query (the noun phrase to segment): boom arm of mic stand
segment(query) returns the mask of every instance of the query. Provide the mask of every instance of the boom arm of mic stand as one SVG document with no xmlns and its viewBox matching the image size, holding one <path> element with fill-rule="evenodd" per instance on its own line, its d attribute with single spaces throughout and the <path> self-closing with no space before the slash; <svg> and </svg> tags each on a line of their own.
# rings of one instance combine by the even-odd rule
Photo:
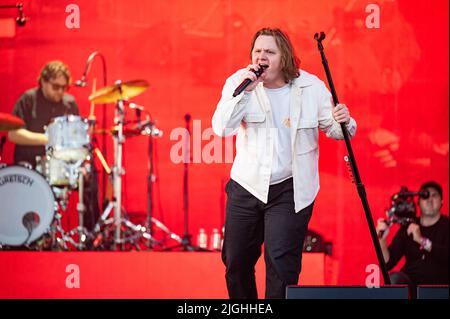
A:
<svg viewBox="0 0 450 319">
<path fill-rule="evenodd" d="M 83 74 L 83 78 L 86 79 L 91 67 L 93 59 L 98 55 L 102 62 L 103 80 L 103 85 L 107 87 L 107 75 L 106 60 L 103 54 L 98 51 L 94 51 L 96 52 L 91 53 L 88 58 L 84 73 Z M 102 209 L 104 209 L 104 204 L 106 196 L 106 175 L 102 172 Z M 101 128 L 106 130 L 107 116 L 107 111 L 106 104 L 102 104 L 102 123 Z M 102 154 L 107 158 L 107 150 L 106 135 L 102 135 Z"/>
<path fill-rule="evenodd" d="M 340 123 L 346 146 L 347 147 L 349 163 L 353 174 L 355 184 L 364 209 L 372 239 L 385 284 L 391 285 L 391 283 L 380 245 L 378 239 L 378 235 L 373 220 L 364 186 L 361 180 L 352 148 L 350 141 L 349 134 L 345 123 Z M 339 104 L 338 98 L 336 92 L 327 60 L 325 56 L 322 41 L 325 37 L 325 33 L 321 32 L 319 37 L 317 33 L 314 37 L 318 44 L 318 48 L 322 57 L 322 61 L 330 88 L 333 99 L 335 105 Z"/>
</svg>

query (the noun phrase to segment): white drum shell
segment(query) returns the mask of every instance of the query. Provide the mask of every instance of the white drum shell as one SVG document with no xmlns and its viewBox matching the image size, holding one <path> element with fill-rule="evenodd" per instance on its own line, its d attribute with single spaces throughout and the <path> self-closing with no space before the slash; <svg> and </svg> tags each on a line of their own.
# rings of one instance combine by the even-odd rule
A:
<svg viewBox="0 0 450 319">
<path fill-rule="evenodd" d="M 45 178 L 35 171 L 19 166 L 8 166 L 4 168 L 0 168 L 0 245 L 21 246 L 28 237 L 28 232 L 23 223 L 22 219 L 26 213 L 33 212 L 39 215 L 39 224 L 33 230 L 27 243 L 31 243 L 39 238 L 48 231 L 53 219 L 55 212 L 55 202 L 54 195 L 50 187 Z"/>
<path fill-rule="evenodd" d="M 46 146 L 47 153 L 54 158 L 66 161 L 76 161 L 85 159 L 88 154 L 88 148 L 90 140 L 88 132 L 89 124 L 80 117 L 81 116 L 71 115 L 70 115 L 53 118 L 51 122 L 47 127 L 46 132 L 48 139 L 48 143 Z"/>
</svg>

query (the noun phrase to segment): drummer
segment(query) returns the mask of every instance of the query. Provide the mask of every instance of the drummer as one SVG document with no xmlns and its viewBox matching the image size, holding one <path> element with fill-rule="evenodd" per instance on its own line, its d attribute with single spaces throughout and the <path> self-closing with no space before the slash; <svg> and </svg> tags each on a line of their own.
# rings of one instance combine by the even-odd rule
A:
<svg viewBox="0 0 450 319">
<path fill-rule="evenodd" d="M 14 160 L 15 163 L 27 162 L 34 167 L 36 166 L 36 156 L 40 156 L 45 155 L 45 146 L 48 140 L 45 134 L 45 126 L 48 125 L 51 119 L 60 116 L 71 114 L 78 115 L 79 113 L 78 107 L 73 96 L 67 93 L 71 80 L 70 72 L 66 64 L 60 61 L 50 61 L 42 69 L 38 79 L 38 87 L 29 90 L 22 94 L 16 103 L 12 113 L 25 121 L 25 127 L 8 132 L 9 141 L 15 143 Z"/>
<path fill-rule="evenodd" d="M 36 165 L 36 156 L 44 156 L 46 153 L 45 146 L 48 142 L 47 136 L 44 134 L 45 128 L 50 122 L 52 118 L 70 114 L 79 115 L 79 110 L 77 105 L 73 96 L 67 93 L 71 80 L 71 75 L 68 67 L 62 61 L 50 61 L 43 68 L 38 78 L 38 87 L 26 91 L 17 101 L 13 110 L 13 114 L 22 119 L 25 123 L 25 127 L 8 132 L 9 140 L 16 144 L 14 154 L 14 162 L 18 164 L 25 162 L 30 163 L 34 169 Z M 92 182 L 85 182 L 84 193 L 85 206 L 87 211 L 84 220 L 84 226 L 91 230 L 98 218 L 99 210 L 97 196 L 97 173 L 93 166 Z"/>
</svg>

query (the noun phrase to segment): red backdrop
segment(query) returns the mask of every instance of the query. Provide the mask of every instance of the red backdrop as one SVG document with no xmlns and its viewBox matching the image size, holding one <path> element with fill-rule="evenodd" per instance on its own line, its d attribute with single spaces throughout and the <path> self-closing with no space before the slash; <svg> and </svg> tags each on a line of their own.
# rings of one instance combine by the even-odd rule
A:
<svg viewBox="0 0 450 319">
<path fill-rule="evenodd" d="M 88 54 L 98 50 L 106 57 L 109 85 L 116 80 L 146 79 L 150 84 L 149 90 L 133 100 L 145 106 L 165 134 L 156 141 L 155 217 L 179 235 L 183 234 L 183 210 L 182 191 L 183 165 L 170 161 L 170 149 L 177 142 L 169 139 L 172 129 L 184 126 L 184 115 L 189 112 L 194 120 L 201 120 L 202 131 L 208 128 L 225 79 L 238 68 L 248 65 L 249 42 L 256 29 L 265 26 L 279 26 L 289 33 L 301 59 L 303 68 L 325 79 L 313 34 L 322 30 L 328 34 L 324 44 L 340 100 L 348 105 L 358 124 L 358 132 L 352 143 L 374 219 L 383 216 L 391 195 L 404 185 L 415 191 L 424 180 L 433 179 L 443 184 L 446 199 L 448 188 L 448 109 L 448 1 L 378 1 L 380 20 L 379 28 L 368 28 L 366 6 L 371 2 L 352 0 L 302 2 L 297 0 L 271 1 L 226 1 L 222 0 L 182 1 L 95 1 L 79 0 L 75 3 L 80 8 L 80 29 L 66 28 L 66 6 L 74 1 L 23 1 L 25 13 L 30 18 L 25 27 L 13 29 L 12 34 L 0 38 L 0 112 L 11 112 L 15 102 L 25 90 L 34 86 L 41 67 L 49 60 L 60 59 L 68 64 L 75 79 L 81 77 Z M 320 139 L 321 155 L 320 159 L 321 187 L 310 226 L 334 244 L 333 255 L 340 263 L 339 284 L 364 284 L 366 265 L 377 262 L 362 207 L 343 160 L 346 151 L 344 143 L 328 139 L 322 134 Z M 231 164 L 195 163 L 190 166 L 190 232 L 195 235 L 202 226 L 210 233 L 212 228 L 222 228 L 224 199 L 223 184 L 228 178 Z M 125 206 L 128 211 L 146 215 L 147 137 L 134 137 L 125 143 Z M 77 98 L 83 118 L 89 114 L 88 98 L 91 88 L 72 88 L 70 92 Z M 102 84 L 101 61 L 95 61 L 89 77 Z M 2 161 L 12 162 L 13 145 L 7 141 Z M 0 19 L 10 19 L 16 15 L 14 9 L 0 12 Z M 112 164 L 112 143 L 108 141 L 108 162 Z M 112 104 L 108 109 L 108 123 L 112 124 L 113 108 Z M 96 116 L 101 117 L 101 109 L 96 109 Z M 448 206 L 445 202 L 443 211 L 447 212 Z"/>
</svg>

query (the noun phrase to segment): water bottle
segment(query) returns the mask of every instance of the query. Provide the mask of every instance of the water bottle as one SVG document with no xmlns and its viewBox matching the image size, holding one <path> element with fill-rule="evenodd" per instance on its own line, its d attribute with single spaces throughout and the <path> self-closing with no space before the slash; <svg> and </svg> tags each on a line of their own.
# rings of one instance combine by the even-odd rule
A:
<svg viewBox="0 0 450 319">
<path fill-rule="evenodd" d="M 207 243 L 208 243 L 207 239 L 207 235 L 204 228 L 200 228 L 199 233 L 197 237 L 197 243 L 198 247 L 205 249 L 207 249 Z"/>
<path fill-rule="evenodd" d="M 210 249 L 213 250 L 217 250 L 215 251 L 221 250 L 221 236 L 217 228 L 214 228 L 212 233 L 211 240 Z"/>
</svg>

